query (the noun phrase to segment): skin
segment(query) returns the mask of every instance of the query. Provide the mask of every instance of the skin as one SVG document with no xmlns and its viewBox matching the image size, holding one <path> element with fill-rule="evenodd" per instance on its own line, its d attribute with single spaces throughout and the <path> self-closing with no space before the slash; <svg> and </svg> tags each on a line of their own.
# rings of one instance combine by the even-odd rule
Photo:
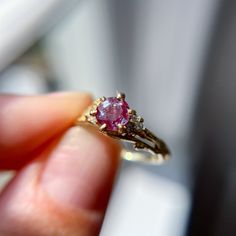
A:
<svg viewBox="0 0 236 236">
<path fill-rule="evenodd" d="M 103 135 L 91 126 L 72 127 L 75 121 L 92 101 L 91 97 L 87 94 L 81 93 L 57 93 L 48 95 L 30 96 L 0 95 L 0 170 L 15 170 L 15 176 L 0 193 L 0 235 L 9 236 L 21 235 L 26 236 L 33 236 L 98 235 L 100 230 L 114 180 L 119 164 L 120 145 L 116 141 Z"/>
</svg>

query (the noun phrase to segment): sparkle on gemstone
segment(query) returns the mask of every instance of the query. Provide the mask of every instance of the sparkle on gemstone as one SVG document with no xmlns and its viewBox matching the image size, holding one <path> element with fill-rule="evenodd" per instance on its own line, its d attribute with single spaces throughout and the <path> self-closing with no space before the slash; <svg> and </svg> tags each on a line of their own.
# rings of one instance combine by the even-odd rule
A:
<svg viewBox="0 0 236 236">
<path fill-rule="evenodd" d="M 107 130 L 113 131 L 117 131 L 118 129 L 118 125 L 125 125 L 128 123 L 129 119 L 129 115 L 128 111 L 129 107 L 126 101 L 117 99 L 116 97 L 108 97 L 110 98 L 106 98 L 103 102 L 101 102 L 97 108 L 96 118 L 98 122 L 100 125 L 105 124 L 107 125 Z"/>
</svg>

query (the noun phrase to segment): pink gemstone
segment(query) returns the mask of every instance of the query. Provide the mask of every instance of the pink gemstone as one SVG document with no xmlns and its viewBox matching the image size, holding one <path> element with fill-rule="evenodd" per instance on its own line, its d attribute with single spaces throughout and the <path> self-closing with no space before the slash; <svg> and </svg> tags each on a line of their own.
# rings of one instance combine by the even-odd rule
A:
<svg viewBox="0 0 236 236">
<path fill-rule="evenodd" d="M 107 125 L 107 130 L 113 131 L 117 131 L 118 130 L 118 126 L 119 124 L 123 125 L 127 124 L 129 120 L 129 116 L 128 109 L 129 107 L 126 101 L 117 99 L 116 97 L 110 97 L 105 100 L 106 101 L 101 102 L 97 108 L 97 112 L 96 117 L 97 120 L 100 125 L 105 124 Z"/>
</svg>

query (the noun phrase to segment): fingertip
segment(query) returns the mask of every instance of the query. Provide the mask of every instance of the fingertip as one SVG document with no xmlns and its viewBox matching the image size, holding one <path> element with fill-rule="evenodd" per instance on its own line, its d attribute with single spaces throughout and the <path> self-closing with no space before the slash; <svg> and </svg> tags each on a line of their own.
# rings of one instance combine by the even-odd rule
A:
<svg viewBox="0 0 236 236">
<path fill-rule="evenodd" d="M 17 234 L 30 235 L 97 235 L 101 226 L 119 164 L 120 160 L 120 144 L 115 140 L 102 134 L 96 129 L 90 126 L 79 126 L 71 128 L 65 133 L 61 139 L 53 141 L 38 158 L 23 168 L 5 190 L 0 198 L 0 233 L 5 232 L 9 233 L 9 230 Z M 13 223 L 16 227 L 9 227 Z"/>
<path fill-rule="evenodd" d="M 47 162 L 42 177 L 42 185 L 51 197 L 65 205 L 68 205 L 72 207 L 94 210 L 100 210 L 104 211 L 106 207 L 119 164 L 120 158 L 120 147 L 119 143 L 112 139 L 101 134 L 95 129 L 89 126 L 84 127 L 74 127 L 67 131 Z"/>
<path fill-rule="evenodd" d="M 80 116 L 86 107 L 91 104 L 92 100 L 91 96 L 87 93 L 73 92 L 63 92 L 50 94 L 33 96 L 3 95 L 0 96 L 0 150 L 1 154 L 0 161 L 0 169 L 7 169 L 14 168 L 14 162 L 21 163 L 19 162 L 25 163 L 24 157 L 37 148 L 73 124 L 78 116 Z"/>
</svg>

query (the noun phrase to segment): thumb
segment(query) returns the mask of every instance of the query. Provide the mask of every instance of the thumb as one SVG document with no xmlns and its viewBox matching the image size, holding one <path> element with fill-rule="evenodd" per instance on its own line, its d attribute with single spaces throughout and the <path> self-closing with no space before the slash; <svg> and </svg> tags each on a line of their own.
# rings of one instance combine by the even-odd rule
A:
<svg viewBox="0 0 236 236">
<path fill-rule="evenodd" d="M 113 182 L 119 161 L 119 146 L 114 140 L 99 133 L 92 127 L 74 127 L 69 130 L 66 133 L 57 144 L 53 144 L 41 153 L 37 159 L 22 169 L 3 192 L 0 197 L 0 235 L 50 236 L 81 235 L 97 235 L 99 231 L 112 187 Z"/>
</svg>

